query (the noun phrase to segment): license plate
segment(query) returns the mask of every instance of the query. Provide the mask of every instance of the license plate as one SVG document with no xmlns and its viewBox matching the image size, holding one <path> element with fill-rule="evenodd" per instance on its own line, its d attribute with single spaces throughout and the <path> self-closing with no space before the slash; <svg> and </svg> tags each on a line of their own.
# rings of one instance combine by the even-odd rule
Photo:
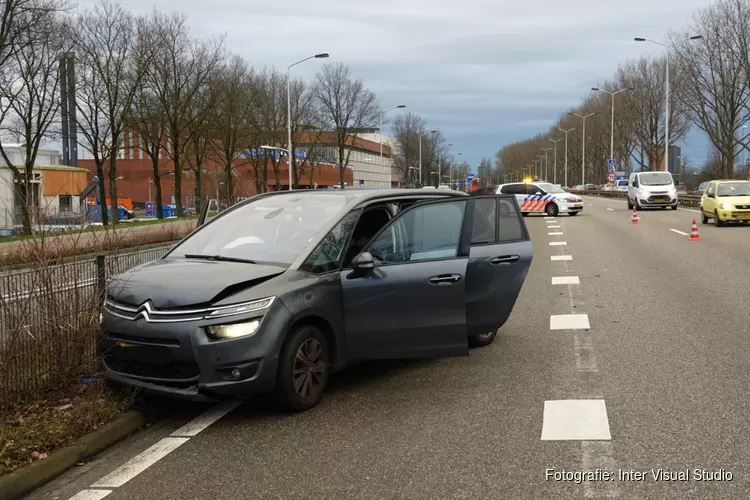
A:
<svg viewBox="0 0 750 500">
<path fill-rule="evenodd" d="M 740 220 L 750 220 L 750 214 L 741 214 L 736 217 Z"/>
<path fill-rule="evenodd" d="M 656 197 L 655 202 L 659 202 L 662 203 L 666 201 L 664 198 L 657 198 Z"/>
<path fill-rule="evenodd" d="M 583 204 L 581 203 L 577 204 L 575 204 L 574 207 L 577 208 L 582 208 L 583 206 Z"/>
</svg>

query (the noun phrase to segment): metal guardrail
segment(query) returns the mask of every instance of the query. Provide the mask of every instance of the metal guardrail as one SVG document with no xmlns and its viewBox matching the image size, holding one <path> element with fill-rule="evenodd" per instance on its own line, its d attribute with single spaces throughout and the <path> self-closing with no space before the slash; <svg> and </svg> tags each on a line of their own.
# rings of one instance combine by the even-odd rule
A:
<svg viewBox="0 0 750 500">
<path fill-rule="evenodd" d="M 579 195 L 589 195 L 616 198 L 624 198 L 627 196 L 627 192 L 621 191 L 582 190 L 572 190 L 569 192 Z M 684 195 L 678 194 L 678 206 L 698 207 L 700 204 L 701 196 L 693 195 Z"/>
</svg>

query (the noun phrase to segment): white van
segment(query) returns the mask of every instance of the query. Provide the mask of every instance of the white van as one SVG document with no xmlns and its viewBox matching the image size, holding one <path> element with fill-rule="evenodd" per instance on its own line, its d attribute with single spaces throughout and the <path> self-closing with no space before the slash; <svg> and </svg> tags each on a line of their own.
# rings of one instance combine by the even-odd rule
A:
<svg viewBox="0 0 750 500">
<path fill-rule="evenodd" d="M 656 208 L 658 207 L 663 208 L 670 207 L 676 211 L 678 207 L 678 197 L 675 185 L 671 173 L 662 171 L 654 172 L 639 172 L 630 174 L 628 182 L 628 209 Z"/>
</svg>

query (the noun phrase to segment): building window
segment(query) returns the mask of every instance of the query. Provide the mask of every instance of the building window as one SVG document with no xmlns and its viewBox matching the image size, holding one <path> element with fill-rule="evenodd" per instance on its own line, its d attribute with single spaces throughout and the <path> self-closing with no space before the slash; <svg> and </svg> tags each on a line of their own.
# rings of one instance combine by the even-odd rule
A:
<svg viewBox="0 0 750 500">
<path fill-rule="evenodd" d="M 59 212 L 68 212 L 72 211 L 72 195 L 59 195 Z"/>
</svg>

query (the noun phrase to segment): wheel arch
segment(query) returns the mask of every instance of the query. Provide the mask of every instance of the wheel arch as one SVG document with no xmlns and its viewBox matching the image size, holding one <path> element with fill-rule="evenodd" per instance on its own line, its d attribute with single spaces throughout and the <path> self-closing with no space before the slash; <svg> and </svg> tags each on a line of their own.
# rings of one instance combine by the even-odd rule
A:
<svg viewBox="0 0 750 500">
<path fill-rule="evenodd" d="M 286 344 L 294 331 L 303 326 L 311 326 L 316 328 L 321 331 L 328 345 L 329 353 L 329 360 L 334 367 L 340 359 L 340 352 L 343 348 L 339 343 L 338 338 L 331 323 L 321 316 L 313 314 L 310 314 L 294 319 L 286 330 L 284 337 L 279 350 L 280 352 Z"/>
</svg>

